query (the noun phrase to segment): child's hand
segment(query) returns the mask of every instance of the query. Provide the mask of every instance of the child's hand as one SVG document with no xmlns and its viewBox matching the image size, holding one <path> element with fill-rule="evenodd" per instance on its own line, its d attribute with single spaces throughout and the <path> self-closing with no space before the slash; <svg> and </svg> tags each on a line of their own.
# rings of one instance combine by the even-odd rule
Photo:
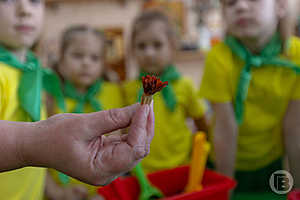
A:
<svg viewBox="0 0 300 200">
<path fill-rule="evenodd" d="M 104 200 L 104 198 L 103 197 L 99 195 L 96 195 L 92 197 L 87 200 Z"/>
<path fill-rule="evenodd" d="M 78 185 L 74 186 L 72 186 L 64 188 L 64 194 L 62 199 L 60 200 L 83 200 L 87 198 L 88 194 L 88 192 L 86 188 L 82 186 Z"/>
<path fill-rule="evenodd" d="M 27 137 L 23 137 L 17 146 L 22 148 L 18 150 L 23 160 L 24 166 L 28 165 L 37 166 L 47 166 L 56 169 L 87 183 L 95 185 L 105 185 L 121 174 L 131 170 L 137 163 L 149 153 L 150 144 L 154 135 L 154 115 L 152 106 L 135 104 L 131 106 L 120 109 L 116 109 L 88 114 L 62 114 L 51 117 L 47 120 L 34 123 L 33 130 L 39 132 L 28 133 Z M 104 135 L 113 131 L 129 127 L 128 135 L 115 134 Z"/>
<path fill-rule="evenodd" d="M 47 175 L 45 187 L 45 196 L 50 200 L 84 200 L 86 199 L 88 195 L 88 191 L 87 188 L 81 185 L 63 187 L 57 184 L 49 173 Z"/>
</svg>

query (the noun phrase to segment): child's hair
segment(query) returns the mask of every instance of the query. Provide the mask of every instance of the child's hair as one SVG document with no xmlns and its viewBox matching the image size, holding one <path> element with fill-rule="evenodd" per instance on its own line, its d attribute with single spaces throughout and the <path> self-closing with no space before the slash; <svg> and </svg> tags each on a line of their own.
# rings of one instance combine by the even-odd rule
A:
<svg viewBox="0 0 300 200">
<path fill-rule="evenodd" d="M 287 44 L 289 38 L 294 34 L 296 25 L 296 12 L 295 8 L 296 6 L 297 0 L 286 0 L 287 8 L 286 15 L 282 18 L 279 21 L 278 27 L 278 31 L 280 34 L 281 38 L 283 42 L 283 46 L 285 47 L 289 46 Z M 224 0 L 220 0 L 222 5 L 224 6 Z"/>
<path fill-rule="evenodd" d="M 174 25 L 169 18 L 162 10 L 156 9 L 148 9 L 144 11 L 134 20 L 132 27 L 131 41 L 131 45 L 132 49 L 134 46 L 134 42 L 137 35 L 140 31 L 150 26 L 152 23 L 157 22 L 161 22 L 165 24 L 165 30 L 170 42 L 174 45 L 175 49 L 177 46 L 177 37 L 176 32 L 174 28 Z"/>
<path fill-rule="evenodd" d="M 100 41 L 104 44 L 106 43 L 106 39 L 103 33 L 100 31 L 96 29 L 90 27 L 86 25 L 74 25 L 70 27 L 63 32 L 62 37 L 60 43 L 60 51 L 62 59 L 64 55 L 66 50 L 72 43 L 73 38 L 76 34 L 81 33 L 91 33 L 98 37 Z M 105 51 L 103 51 L 104 55 L 105 53 Z M 105 48 L 103 49 L 105 50 Z"/>
</svg>

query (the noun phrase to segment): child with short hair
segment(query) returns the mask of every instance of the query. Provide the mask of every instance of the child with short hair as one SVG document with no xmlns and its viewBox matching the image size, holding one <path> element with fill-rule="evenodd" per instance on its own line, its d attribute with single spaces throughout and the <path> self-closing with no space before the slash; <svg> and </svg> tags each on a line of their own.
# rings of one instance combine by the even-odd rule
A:
<svg viewBox="0 0 300 200">
<path fill-rule="evenodd" d="M 222 0 L 223 13 L 227 28 L 227 35 L 225 41 L 215 46 L 207 56 L 200 92 L 201 96 L 212 103 L 215 114 L 215 121 L 213 130 L 214 158 L 216 169 L 220 172 L 237 179 L 239 183 L 236 192 L 266 192 L 270 190 L 269 179 L 272 173 L 283 168 L 282 163 L 284 152 L 286 152 L 289 158 L 290 168 L 295 180 L 295 186 L 300 187 L 300 161 L 297 153 L 300 149 L 299 142 L 299 132 L 300 128 L 297 122 L 300 116 L 300 40 L 290 35 L 295 27 L 288 27 L 292 24 L 287 7 L 291 1 L 281 0 Z"/>
</svg>

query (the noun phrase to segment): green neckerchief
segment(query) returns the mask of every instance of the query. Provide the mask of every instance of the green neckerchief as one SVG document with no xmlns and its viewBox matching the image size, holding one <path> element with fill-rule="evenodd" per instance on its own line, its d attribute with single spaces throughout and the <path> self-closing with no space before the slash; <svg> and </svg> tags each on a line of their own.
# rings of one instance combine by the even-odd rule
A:
<svg viewBox="0 0 300 200">
<path fill-rule="evenodd" d="M 55 98 L 59 107 L 63 110 L 65 110 L 64 98 L 62 93 L 59 79 L 50 69 L 42 68 L 38 60 L 32 52 L 28 51 L 26 57 L 26 62 L 22 63 L 10 52 L 0 45 L 0 61 L 12 67 L 22 70 L 22 74 L 18 90 L 18 95 L 21 107 L 27 112 L 33 121 L 39 121 L 41 117 L 41 97 L 42 89 L 44 89 Z"/>
<path fill-rule="evenodd" d="M 173 81 L 180 79 L 181 75 L 173 65 L 169 65 L 171 66 L 166 67 L 162 74 L 158 77 L 163 81 L 168 81 L 168 86 L 162 89 L 162 95 L 165 103 L 168 109 L 169 109 L 173 112 L 175 110 L 177 103 L 177 101 L 175 93 L 172 85 Z M 141 88 L 138 93 L 138 101 L 140 101 L 143 93 L 143 88 Z M 141 80 L 142 77 L 147 75 L 148 74 L 142 71 L 139 76 L 139 80 Z"/>
<path fill-rule="evenodd" d="M 227 35 L 225 42 L 230 48 L 232 52 L 245 62 L 245 64 L 240 74 L 240 79 L 237 88 L 234 107 L 235 113 L 235 117 L 239 125 L 243 122 L 244 108 L 244 103 L 247 97 L 249 85 L 252 77 L 251 72 L 252 68 L 258 68 L 262 67 L 266 65 L 270 66 L 283 67 L 288 68 L 292 70 L 299 75 L 300 71 L 300 68 L 295 64 L 285 59 L 279 58 L 279 56 L 283 51 L 283 43 L 280 38 L 279 34 L 275 34 L 271 40 L 260 53 L 259 55 L 254 55 L 243 45 L 239 41 L 233 37 Z"/>
<path fill-rule="evenodd" d="M 65 82 L 64 87 L 64 93 L 66 97 L 69 97 L 75 100 L 77 104 L 75 108 L 72 112 L 75 113 L 83 113 L 84 111 L 84 106 L 86 103 L 90 103 L 90 104 L 94 110 L 94 111 L 98 111 L 102 110 L 102 106 L 100 101 L 99 100 L 95 98 L 95 95 L 99 93 L 101 91 L 102 83 L 103 85 L 103 80 L 101 79 L 99 80 L 89 88 L 85 94 L 80 94 L 72 84 L 68 81 Z"/>
</svg>

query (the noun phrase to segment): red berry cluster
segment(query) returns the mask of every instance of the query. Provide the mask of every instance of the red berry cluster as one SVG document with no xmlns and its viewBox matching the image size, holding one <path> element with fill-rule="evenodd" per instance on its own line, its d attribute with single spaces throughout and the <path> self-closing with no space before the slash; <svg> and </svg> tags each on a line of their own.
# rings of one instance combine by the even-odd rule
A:
<svg viewBox="0 0 300 200">
<path fill-rule="evenodd" d="M 142 81 L 145 95 L 152 95 L 161 90 L 166 86 L 168 85 L 168 81 L 163 82 L 158 78 L 154 76 L 146 75 L 148 76 L 142 77 Z"/>
</svg>

